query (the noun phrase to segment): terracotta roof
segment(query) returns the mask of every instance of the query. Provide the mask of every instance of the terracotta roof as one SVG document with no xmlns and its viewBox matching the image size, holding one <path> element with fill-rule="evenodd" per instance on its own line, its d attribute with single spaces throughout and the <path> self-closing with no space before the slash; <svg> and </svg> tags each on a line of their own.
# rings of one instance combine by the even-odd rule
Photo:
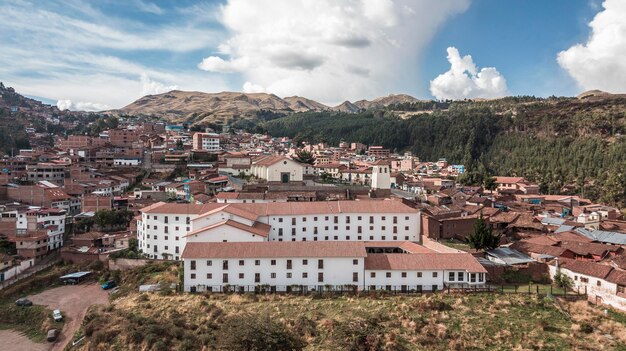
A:
<svg viewBox="0 0 626 351">
<path fill-rule="evenodd" d="M 599 278 L 603 279 L 607 277 L 607 276 L 613 268 L 611 266 L 599 264 L 591 262 L 581 261 L 564 258 L 559 258 L 558 261 L 559 267 L 575 272 L 582 274 Z M 553 261 L 549 264 L 556 265 L 555 261 Z"/>
<path fill-rule="evenodd" d="M 267 237 L 269 233 L 271 227 L 267 224 L 256 222 L 251 226 L 232 220 L 225 220 L 206 227 L 200 228 L 189 233 L 184 236 L 186 237 L 194 235 L 225 225 L 246 231 L 260 236 Z"/>
<path fill-rule="evenodd" d="M 418 254 L 369 254 L 365 260 L 365 269 L 370 270 L 464 270 L 470 272 L 478 272 L 487 273 L 486 269 L 470 254 L 460 253 L 422 253 Z"/>
<path fill-rule="evenodd" d="M 620 246 L 608 245 L 596 243 L 588 243 L 572 241 L 562 241 L 559 246 L 563 248 L 566 248 L 575 253 L 579 255 L 585 255 L 590 254 L 596 256 L 603 256 L 607 252 L 616 252 L 622 249 Z"/>
<path fill-rule="evenodd" d="M 514 243 L 510 246 L 513 249 L 526 253 L 542 254 L 551 256 L 558 257 L 562 256 L 568 249 L 562 248 L 555 246 L 538 244 L 522 241 Z"/>
<path fill-rule="evenodd" d="M 340 242 L 307 241 L 289 242 L 277 242 L 247 242 L 205 243 L 187 243 L 182 255 L 183 259 L 202 258 L 247 258 L 308 257 L 312 258 L 321 257 L 365 257 L 366 253 L 364 243 L 346 241 Z"/>
<path fill-rule="evenodd" d="M 519 217 L 519 213 L 513 212 L 499 212 L 489 218 L 490 222 L 506 223 L 509 224 L 513 222 Z"/>
<path fill-rule="evenodd" d="M 407 241 L 403 242 L 383 241 L 368 241 L 363 243 L 368 249 L 373 248 L 391 248 L 396 247 L 401 249 L 410 253 L 431 253 L 436 252 L 426 247 L 413 242 Z"/>
<path fill-rule="evenodd" d="M 224 204 L 219 204 L 215 203 L 205 204 L 198 205 L 198 204 L 169 203 L 163 202 L 159 202 L 143 208 L 141 210 L 142 213 L 169 214 L 182 214 L 199 215 L 224 206 Z"/>
<path fill-rule="evenodd" d="M 619 270 L 615 269 L 613 269 L 606 278 L 607 281 L 624 286 L 626 286 L 626 271 Z"/>
<path fill-rule="evenodd" d="M 525 179 L 522 177 L 495 177 L 495 182 L 499 184 L 506 183 L 508 184 L 513 183 L 519 183 L 523 181 Z"/>
<path fill-rule="evenodd" d="M 237 199 L 239 195 L 239 193 L 235 192 L 219 192 L 216 196 L 217 199 Z"/>
</svg>

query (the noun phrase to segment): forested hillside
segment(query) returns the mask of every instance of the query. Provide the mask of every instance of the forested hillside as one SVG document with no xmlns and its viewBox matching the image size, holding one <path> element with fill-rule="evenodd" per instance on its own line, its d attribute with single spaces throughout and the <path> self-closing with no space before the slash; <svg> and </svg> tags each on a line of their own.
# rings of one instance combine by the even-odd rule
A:
<svg viewBox="0 0 626 351">
<path fill-rule="evenodd" d="M 276 136 L 289 136 L 298 141 L 325 142 L 336 144 L 340 141 L 360 142 L 370 145 L 379 144 L 397 151 L 409 150 L 424 160 L 435 160 L 443 156 L 452 162 L 467 164 L 471 172 L 487 172 L 493 175 L 520 175 L 539 182 L 545 193 L 576 193 L 617 205 L 626 205 L 626 139 L 623 135 L 626 131 L 626 99 L 617 97 L 590 101 L 568 98 L 537 99 L 530 97 L 517 97 L 491 101 L 396 105 L 392 108 L 371 110 L 355 114 L 332 112 L 306 112 L 264 122 L 256 127 Z M 399 118 L 399 111 L 418 111 L 413 117 Z"/>
</svg>

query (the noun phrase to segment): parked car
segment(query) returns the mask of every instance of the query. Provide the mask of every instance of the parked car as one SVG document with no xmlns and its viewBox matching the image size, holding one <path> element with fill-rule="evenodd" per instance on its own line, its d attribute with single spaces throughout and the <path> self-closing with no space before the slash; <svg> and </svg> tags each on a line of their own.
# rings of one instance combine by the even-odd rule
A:
<svg viewBox="0 0 626 351">
<path fill-rule="evenodd" d="M 16 305 L 19 306 L 26 307 L 31 306 L 33 305 L 32 301 L 29 300 L 25 298 L 21 298 L 15 301 Z"/>
<path fill-rule="evenodd" d="M 106 290 L 114 288 L 116 285 L 117 284 L 113 281 L 108 281 L 105 283 L 101 285 L 102 289 Z"/>
<path fill-rule="evenodd" d="M 47 332 L 47 338 L 46 338 L 48 342 L 52 342 L 56 341 L 58 334 L 58 330 L 56 329 L 52 329 Z"/>
<path fill-rule="evenodd" d="M 60 310 L 57 309 L 52 312 L 53 318 L 56 322 L 61 322 L 63 319 L 63 317 Z"/>
</svg>

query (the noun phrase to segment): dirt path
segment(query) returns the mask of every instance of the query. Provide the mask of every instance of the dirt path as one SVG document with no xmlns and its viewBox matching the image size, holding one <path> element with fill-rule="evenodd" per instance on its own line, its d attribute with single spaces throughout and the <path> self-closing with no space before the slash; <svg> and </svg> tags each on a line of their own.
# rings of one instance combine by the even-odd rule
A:
<svg viewBox="0 0 626 351">
<path fill-rule="evenodd" d="M 102 290 L 98 284 L 90 283 L 89 284 L 71 285 L 54 288 L 32 296 L 27 297 L 35 304 L 47 306 L 50 310 L 60 309 L 65 319 L 65 324 L 56 343 L 52 346 L 51 351 L 63 350 L 72 339 L 75 333 L 79 328 L 89 307 L 96 304 L 108 304 L 108 296 L 107 292 Z M 24 350 L 29 348 L 21 348 Z"/>
<path fill-rule="evenodd" d="M 23 334 L 13 330 L 0 330 L 0 351 L 22 351 L 26 350 L 31 351 L 45 351 L 50 350 L 52 345 L 43 343 L 35 343 L 29 339 Z"/>
</svg>

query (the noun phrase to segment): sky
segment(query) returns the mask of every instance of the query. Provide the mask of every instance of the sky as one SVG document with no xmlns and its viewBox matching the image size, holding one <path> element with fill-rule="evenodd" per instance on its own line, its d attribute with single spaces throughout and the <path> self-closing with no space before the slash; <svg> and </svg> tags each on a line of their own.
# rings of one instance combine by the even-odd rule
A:
<svg viewBox="0 0 626 351">
<path fill-rule="evenodd" d="M 598 89 L 616 93 L 626 93 L 626 0 L 536 0 L 514 1 L 488 0 L 276 0 L 167 1 L 143 0 L 55 1 L 3 0 L 0 5 L 0 80 L 25 95 L 35 97 L 64 109 L 95 111 L 122 107 L 145 95 L 163 93 L 171 90 L 267 92 L 283 97 L 299 95 L 331 105 L 403 92 L 421 99 L 495 98 L 508 95 L 573 96 L 585 90 Z"/>
</svg>

